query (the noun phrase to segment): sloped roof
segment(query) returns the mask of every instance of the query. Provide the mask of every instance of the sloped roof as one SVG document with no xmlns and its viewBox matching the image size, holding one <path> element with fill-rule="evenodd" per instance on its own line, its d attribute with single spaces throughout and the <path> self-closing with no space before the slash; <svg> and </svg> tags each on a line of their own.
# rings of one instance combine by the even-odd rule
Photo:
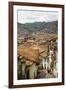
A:
<svg viewBox="0 0 66 90">
<path fill-rule="evenodd" d="M 18 49 L 18 54 L 22 56 L 20 57 L 23 57 L 29 60 L 34 61 L 38 60 L 39 56 L 39 52 L 40 51 L 36 50 L 30 48 L 24 47 Z"/>
<path fill-rule="evenodd" d="M 45 57 L 47 56 L 48 48 L 48 46 L 46 45 L 33 45 L 29 47 L 26 45 L 27 46 L 21 45 L 18 47 L 18 54 L 22 57 L 26 58 L 26 60 L 35 61 L 33 62 L 38 62 L 40 56 Z"/>
</svg>

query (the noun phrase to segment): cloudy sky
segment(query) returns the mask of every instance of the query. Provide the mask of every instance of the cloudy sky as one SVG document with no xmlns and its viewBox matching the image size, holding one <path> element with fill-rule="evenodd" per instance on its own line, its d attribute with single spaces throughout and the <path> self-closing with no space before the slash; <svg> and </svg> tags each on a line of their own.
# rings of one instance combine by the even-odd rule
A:
<svg viewBox="0 0 66 90">
<path fill-rule="evenodd" d="M 43 21 L 47 22 L 54 21 L 58 20 L 58 12 L 48 11 L 43 11 L 29 10 L 18 10 L 17 14 L 18 18 L 17 16 L 18 20 L 19 23 L 24 23 L 22 24 L 27 23 L 39 22 L 43 22 Z"/>
</svg>

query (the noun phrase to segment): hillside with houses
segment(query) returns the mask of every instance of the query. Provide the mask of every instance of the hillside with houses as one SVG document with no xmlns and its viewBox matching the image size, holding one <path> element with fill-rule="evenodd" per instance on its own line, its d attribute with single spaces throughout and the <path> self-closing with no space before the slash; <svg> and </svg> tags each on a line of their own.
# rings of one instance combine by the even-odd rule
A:
<svg viewBox="0 0 66 90">
<path fill-rule="evenodd" d="M 58 76 L 57 67 L 57 47 L 58 41 L 57 43 L 58 38 L 57 34 L 58 30 L 58 22 L 56 21 L 52 21 L 54 22 L 37 22 L 33 23 L 19 24 L 18 22 L 18 27 L 17 27 L 18 29 L 17 34 L 18 32 L 17 47 L 17 52 L 18 68 L 18 80 L 23 79 L 32 79 L 47 78 L 56 78 Z"/>
</svg>

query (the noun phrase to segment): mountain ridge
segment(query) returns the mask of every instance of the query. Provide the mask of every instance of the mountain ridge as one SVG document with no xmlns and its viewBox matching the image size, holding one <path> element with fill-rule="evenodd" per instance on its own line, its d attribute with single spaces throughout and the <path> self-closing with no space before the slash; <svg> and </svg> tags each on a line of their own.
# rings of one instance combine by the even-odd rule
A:
<svg viewBox="0 0 66 90">
<path fill-rule="evenodd" d="M 58 21 L 53 21 L 51 22 L 38 22 L 30 23 L 20 24 L 22 23 L 17 23 L 17 27 L 18 31 L 17 29 L 18 37 L 19 37 L 23 35 L 28 35 L 34 33 L 40 33 L 38 34 L 42 33 L 55 34 L 59 33 L 58 32 Z"/>
</svg>

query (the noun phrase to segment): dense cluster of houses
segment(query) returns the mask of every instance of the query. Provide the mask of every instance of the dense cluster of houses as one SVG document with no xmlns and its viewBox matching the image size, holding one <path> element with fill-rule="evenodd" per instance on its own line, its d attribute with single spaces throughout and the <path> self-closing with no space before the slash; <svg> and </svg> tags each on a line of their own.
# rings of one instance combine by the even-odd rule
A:
<svg viewBox="0 0 66 90">
<path fill-rule="evenodd" d="M 39 36 L 34 37 L 36 36 L 32 37 L 29 37 L 21 39 L 19 40 L 22 40 L 17 43 L 19 43 L 18 46 L 18 79 L 30 79 L 45 78 L 54 78 L 58 76 L 57 67 L 57 37 L 56 35 L 54 36 L 55 35 L 51 36 L 49 34 L 48 39 L 46 35 L 45 36 L 43 35 L 44 36 L 40 35 L 42 36 L 37 37 Z"/>
</svg>

